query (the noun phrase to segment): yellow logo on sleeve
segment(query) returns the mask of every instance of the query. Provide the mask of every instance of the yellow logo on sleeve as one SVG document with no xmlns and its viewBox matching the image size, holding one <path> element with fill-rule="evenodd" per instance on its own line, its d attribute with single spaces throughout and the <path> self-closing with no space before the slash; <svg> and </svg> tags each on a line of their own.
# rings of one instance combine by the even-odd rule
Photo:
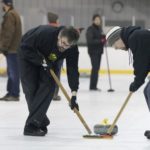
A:
<svg viewBox="0 0 150 150">
<path fill-rule="evenodd" d="M 55 53 L 50 53 L 50 55 L 48 57 L 49 60 L 53 62 L 57 60 L 57 57 Z"/>
</svg>

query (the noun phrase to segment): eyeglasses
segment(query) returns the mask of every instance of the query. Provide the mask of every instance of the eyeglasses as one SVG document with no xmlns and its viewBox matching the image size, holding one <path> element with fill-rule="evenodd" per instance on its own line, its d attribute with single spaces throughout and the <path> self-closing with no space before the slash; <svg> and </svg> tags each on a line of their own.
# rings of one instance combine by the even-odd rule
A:
<svg viewBox="0 0 150 150">
<path fill-rule="evenodd" d="M 66 38 L 60 38 L 60 42 L 62 47 L 66 49 L 70 48 L 73 44 L 69 44 L 66 40 Z"/>
<path fill-rule="evenodd" d="M 61 44 L 64 48 L 68 48 L 72 46 L 72 44 L 68 44 L 67 42 L 62 39 L 60 39 Z"/>
</svg>

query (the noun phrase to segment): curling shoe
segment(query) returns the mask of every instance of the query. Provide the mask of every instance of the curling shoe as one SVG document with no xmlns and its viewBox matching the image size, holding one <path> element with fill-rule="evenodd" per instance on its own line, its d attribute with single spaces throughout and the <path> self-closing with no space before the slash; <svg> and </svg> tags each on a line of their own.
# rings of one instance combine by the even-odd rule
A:
<svg viewBox="0 0 150 150">
<path fill-rule="evenodd" d="M 45 136 L 46 133 L 40 128 L 37 127 L 33 125 L 27 125 L 29 126 L 25 126 L 24 131 L 24 135 L 27 136 Z"/>
</svg>

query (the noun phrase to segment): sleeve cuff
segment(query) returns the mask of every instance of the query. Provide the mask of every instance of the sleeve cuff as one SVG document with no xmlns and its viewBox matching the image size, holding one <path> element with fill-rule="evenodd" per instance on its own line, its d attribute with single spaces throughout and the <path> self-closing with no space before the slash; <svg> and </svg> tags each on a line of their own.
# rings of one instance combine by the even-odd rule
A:
<svg viewBox="0 0 150 150">
<path fill-rule="evenodd" d="M 77 91 L 72 91 L 72 96 L 76 96 L 77 95 Z"/>
</svg>

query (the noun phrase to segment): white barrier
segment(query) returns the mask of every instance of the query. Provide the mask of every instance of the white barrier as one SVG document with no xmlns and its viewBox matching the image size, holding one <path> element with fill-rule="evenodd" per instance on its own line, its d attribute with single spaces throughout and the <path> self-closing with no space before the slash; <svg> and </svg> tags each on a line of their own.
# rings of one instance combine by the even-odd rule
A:
<svg viewBox="0 0 150 150">
<path fill-rule="evenodd" d="M 115 50 L 111 48 L 107 48 L 108 54 L 108 56 L 110 68 L 111 73 L 119 73 L 117 74 L 123 73 L 127 73 L 127 74 L 132 72 L 133 68 L 132 69 L 132 64 L 129 65 L 129 57 L 128 52 L 120 50 Z M 91 66 L 90 58 L 89 58 L 87 50 L 87 47 L 79 47 L 79 53 L 80 51 L 79 60 L 79 68 L 80 72 L 90 72 Z M 0 73 L 2 73 L 6 71 L 6 61 L 5 57 L 1 54 L 0 55 Z M 101 72 L 107 73 L 107 65 L 106 63 L 105 50 L 104 53 L 102 57 L 101 68 Z M 64 64 L 64 70 L 65 68 L 65 62 Z"/>
</svg>

